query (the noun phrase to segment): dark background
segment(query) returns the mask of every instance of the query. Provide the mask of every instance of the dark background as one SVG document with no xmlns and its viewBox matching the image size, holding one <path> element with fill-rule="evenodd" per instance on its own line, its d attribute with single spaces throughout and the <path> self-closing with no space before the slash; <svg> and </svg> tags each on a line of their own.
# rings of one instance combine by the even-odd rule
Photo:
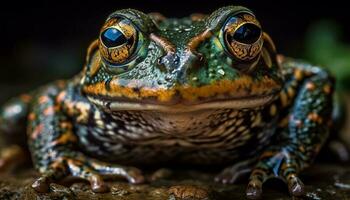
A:
<svg viewBox="0 0 350 200">
<path fill-rule="evenodd" d="M 80 70 L 84 62 L 86 49 L 91 41 L 97 37 L 100 28 L 108 14 L 118 9 L 125 8 L 134 8 L 146 12 L 160 12 L 169 17 L 183 17 L 195 12 L 210 13 L 221 6 L 230 5 L 242 5 L 252 9 L 256 14 L 265 31 L 271 35 L 281 53 L 296 57 L 303 57 L 305 34 L 313 23 L 325 19 L 330 19 L 336 22 L 342 27 L 343 35 L 347 36 L 350 32 L 348 24 L 350 17 L 350 12 L 344 1 L 336 0 L 323 2 L 293 1 L 229 1 L 225 0 L 219 1 L 200 0 L 172 1 L 152 0 L 146 1 L 136 0 L 114 1 L 70 2 L 59 4 L 55 2 L 31 2 L 28 6 L 19 1 L 13 2 L 6 1 L 13 5 L 1 5 L 0 10 L 0 91 L 0 102 L 10 96 L 22 91 L 33 88 L 39 85 L 58 78 L 68 78 Z M 346 43 L 350 38 L 343 37 Z"/>
</svg>

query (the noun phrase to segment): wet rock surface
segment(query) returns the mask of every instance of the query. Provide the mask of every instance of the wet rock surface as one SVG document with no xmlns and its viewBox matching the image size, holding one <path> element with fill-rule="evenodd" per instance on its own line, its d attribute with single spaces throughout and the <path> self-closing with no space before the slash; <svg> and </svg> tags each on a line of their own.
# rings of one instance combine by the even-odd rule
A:
<svg viewBox="0 0 350 200">
<path fill-rule="evenodd" d="M 162 170 L 156 173 L 157 177 L 148 183 L 141 185 L 131 185 L 122 180 L 111 180 L 108 182 L 110 187 L 110 192 L 101 194 L 96 194 L 91 191 L 88 183 L 77 180 L 68 179 L 58 184 L 51 184 L 49 193 L 43 194 L 39 194 L 32 190 L 30 186 L 34 179 L 37 175 L 35 171 L 31 169 L 21 170 L 11 174 L 2 174 L 0 181 L 0 199 L 26 199 L 30 200 L 63 199 L 71 200 L 72 199 L 133 200 L 147 199 L 156 200 L 195 199 L 217 199 L 221 200 L 236 199 L 246 199 L 244 194 L 246 185 L 246 180 L 233 185 L 224 185 L 213 182 L 214 173 L 209 172 L 186 170 Z M 301 175 L 307 187 L 306 194 L 303 199 L 317 200 L 330 199 L 350 199 L 350 164 L 342 164 L 318 163 L 307 170 Z M 288 194 L 287 188 L 280 180 L 270 180 L 264 186 L 264 194 L 263 199 L 279 200 L 292 199 Z M 167 176 L 160 176 L 163 172 Z"/>
</svg>

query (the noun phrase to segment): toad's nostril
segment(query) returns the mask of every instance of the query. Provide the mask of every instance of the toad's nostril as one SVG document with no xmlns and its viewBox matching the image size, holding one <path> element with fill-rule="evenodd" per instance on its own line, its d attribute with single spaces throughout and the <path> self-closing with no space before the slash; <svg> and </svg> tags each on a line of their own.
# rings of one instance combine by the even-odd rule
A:
<svg viewBox="0 0 350 200">
<path fill-rule="evenodd" d="M 159 59 L 159 62 L 160 66 L 164 66 L 168 71 L 172 71 L 177 68 L 177 67 L 179 63 L 179 56 L 174 53 L 169 53 L 165 55 Z"/>
<path fill-rule="evenodd" d="M 203 54 L 199 53 L 196 54 L 200 62 L 203 62 L 204 61 L 204 57 Z"/>
<path fill-rule="evenodd" d="M 187 66 L 187 71 L 197 70 L 198 69 L 205 64 L 205 60 L 203 55 L 199 53 L 195 52 L 189 52 L 190 55 L 189 56 L 187 62 L 188 68 Z"/>
<path fill-rule="evenodd" d="M 185 82 L 189 76 L 189 74 L 194 73 L 198 70 L 203 66 L 205 66 L 205 63 L 206 61 L 203 55 L 196 52 L 189 51 L 185 51 L 181 57 L 180 64 L 179 62 L 178 69 L 178 81 L 183 82 Z"/>
</svg>

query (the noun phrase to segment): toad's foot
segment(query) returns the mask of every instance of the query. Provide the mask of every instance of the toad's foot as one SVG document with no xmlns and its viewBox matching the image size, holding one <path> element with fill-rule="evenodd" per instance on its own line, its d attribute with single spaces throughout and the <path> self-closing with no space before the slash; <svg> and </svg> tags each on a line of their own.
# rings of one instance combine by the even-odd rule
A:
<svg viewBox="0 0 350 200">
<path fill-rule="evenodd" d="M 89 181 L 91 185 L 91 189 L 95 192 L 99 193 L 103 192 L 107 192 L 109 189 L 103 179 L 103 176 L 111 176 L 122 177 L 128 180 L 130 183 L 137 184 L 144 182 L 144 178 L 140 171 L 136 168 L 132 167 L 125 167 L 106 163 L 91 159 L 88 160 L 80 157 L 72 158 L 63 157 L 63 158 L 58 159 L 51 164 L 49 169 L 45 170 L 39 178 L 32 184 L 32 188 L 39 192 L 48 192 L 50 183 L 61 180 L 62 179 L 69 175 Z"/>
<path fill-rule="evenodd" d="M 249 199 L 260 199 L 262 196 L 262 187 L 264 183 L 268 180 L 272 178 L 276 178 L 280 179 L 286 183 L 288 187 L 290 195 L 295 197 L 299 197 L 304 195 L 305 191 L 304 185 L 297 175 L 298 170 L 298 166 L 295 159 L 293 157 L 295 156 L 289 154 L 286 150 L 281 152 L 277 153 L 270 152 L 265 154 L 266 157 L 263 155 L 261 159 L 255 167 L 252 172 L 250 176 L 248 185 L 246 190 L 246 194 Z"/>
</svg>

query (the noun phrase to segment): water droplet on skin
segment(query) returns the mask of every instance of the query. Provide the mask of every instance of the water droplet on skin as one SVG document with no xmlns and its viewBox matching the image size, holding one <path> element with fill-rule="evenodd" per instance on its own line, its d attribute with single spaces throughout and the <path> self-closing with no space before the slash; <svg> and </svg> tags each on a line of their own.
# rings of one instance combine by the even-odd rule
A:
<svg viewBox="0 0 350 200">
<path fill-rule="evenodd" d="M 147 67 L 144 65 L 143 64 L 140 68 L 141 70 L 145 70 Z"/>
<path fill-rule="evenodd" d="M 170 81 L 172 78 L 173 77 L 169 74 L 165 76 L 165 80 L 168 81 Z"/>
<path fill-rule="evenodd" d="M 224 76 L 225 75 L 225 71 L 223 69 L 219 69 L 217 72 L 221 75 Z"/>
</svg>

